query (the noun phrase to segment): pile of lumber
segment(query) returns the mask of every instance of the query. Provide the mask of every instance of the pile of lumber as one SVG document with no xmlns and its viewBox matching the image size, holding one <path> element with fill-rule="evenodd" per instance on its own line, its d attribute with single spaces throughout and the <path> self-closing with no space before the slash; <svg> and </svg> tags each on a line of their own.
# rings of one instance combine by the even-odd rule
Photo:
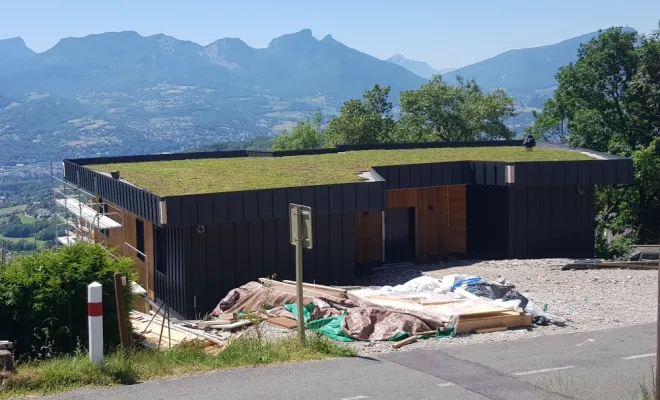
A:
<svg viewBox="0 0 660 400">
<path fill-rule="evenodd" d="M 455 333 L 486 333 L 506 330 L 510 328 L 516 328 L 532 326 L 532 315 L 522 312 L 511 310 L 494 309 L 491 311 L 483 311 L 459 314 L 455 329 Z"/>
<path fill-rule="evenodd" d="M 606 262 L 584 263 L 566 264 L 560 270 L 575 270 L 598 269 L 620 269 L 643 270 L 658 270 L 659 262 L 657 261 L 604 261 Z"/>
<path fill-rule="evenodd" d="M 327 299 L 332 301 L 341 302 L 347 299 L 347 289 L 322 285 L 307 283 L 303 283 L 303 297 Z M 296 287 L 296 282 L 290 281 L 288 280 L 280 281 L 264 278 L 260 278 L 259 281 L 266 286 L 272 287 L 275 290 L 286 293 L 293 294 L 297 294 Z"/>
</svg>

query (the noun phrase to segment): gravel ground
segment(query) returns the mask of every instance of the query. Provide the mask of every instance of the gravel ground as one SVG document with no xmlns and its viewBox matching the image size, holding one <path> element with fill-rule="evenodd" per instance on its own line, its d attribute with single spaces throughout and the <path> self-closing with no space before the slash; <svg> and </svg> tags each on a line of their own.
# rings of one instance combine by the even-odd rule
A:
<svg viewBox="0 0 660 400">
<path fill-rule="evenodd" d="M 482 334 L 462 334 L 450 339 L 430 339 L 404 346 L 400 351 L 419 349 L 435 349 L 486 342 L 505 341 L 539 336 L 590 331 L 648 323 L 657 320 L 657 271 L 615 269 L 609 270 L 591 270 L 561 271 L 560 267 L 573 260 L 565 259 L 537 259 L 539 260 L 458 261 L 432 265 L 413 265 L 408 267 L 384 269 L 362 278 L 358 283 L 363 286 L 378 286 L 402 284 L 418 276 L 425 275 L 440 278 L 445 275 L 456 274 L 481 276 L 490 280 L 504 278 L 520 292 L 536 304 L 547 304 L 549 313 L 565 318 L 568 322 L 566 326 L 543 326 Z M 354 342 L 345 344 L 361 355 L 395 351 L 389 342 Z M 295 335 L 295 331 L 276 328 L 270 330 L 266 336 L 281 337 L 288 335 Z"/>
</svg>

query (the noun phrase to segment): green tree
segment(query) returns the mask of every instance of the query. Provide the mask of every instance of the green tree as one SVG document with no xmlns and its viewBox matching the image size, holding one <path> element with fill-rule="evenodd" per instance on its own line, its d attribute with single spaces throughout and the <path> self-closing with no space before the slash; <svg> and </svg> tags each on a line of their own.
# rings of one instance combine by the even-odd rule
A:
<svg viewBox="0 0 660 400">
<path fill-rule="evenodd" d="M 317 111 L 312 120 L 306 120 L 300 121 L 289 131 L 285 128 L 279 136 L 273 141 L 272 150 L 276 151 L 301 150 L 306 149 L 314 149 L 323 147 L 323 135 L 321 127 L 322 123 L 322 115 L 320 111 Z"/>
<path fill-rule="evenodd" d="M 327 144 L 331 145 L 352 144 L 370 144 L 390 142 L 395 122 L 392 116 L 392 104 L 388 99 L 390 91 L 390 86 L 383 87 L 375 85 L 365 92 L 362 100 L 350 100 L 343 103 L 340 116 L 331 119 L 325 132 Z"/>
<path fill-rule="evenodd" d="M 402 117 L 400 122 L 401 126 L 397 131 L 398 139 L 403 139 L 407 141 L 423 141 L 432 138 L 441 141 L 471 141 L 481 139 L 507 139 L 513 137 L 513 132 L 505 125 L 504 121 L 515 115 L 513 100 L 504 91 L 499 89 L 489 93 L 484 93 L 474 80 L 465 80 L 461 77 L 457 77 L 458 86 L 453 86 L 443 81 L 441 75 L 436 75 L 420 89 L 402 92 L 400 97 Z"/>
<path fill-rule="evenodd" d="M 556 77 L 559 84 L 553 98 L 549 100 L 529 131 L 539 137 L 564 142 L 574 146 L 631 157 L 635 167 L 635 185 L 627 188 L 605 187 L 598 190 L 597 196 L 600 230 L 607 228 L 617 233 L 632 233 L 629 238 L 640 243 L 657 243 L 660 238 L 660 186 L 657 182 L 660 173 L 660 30 L 641 38 L 637 33 L 617 28 L 611 28 L 580 47 L 577 61 L 561 68 Z"/>
</svg>

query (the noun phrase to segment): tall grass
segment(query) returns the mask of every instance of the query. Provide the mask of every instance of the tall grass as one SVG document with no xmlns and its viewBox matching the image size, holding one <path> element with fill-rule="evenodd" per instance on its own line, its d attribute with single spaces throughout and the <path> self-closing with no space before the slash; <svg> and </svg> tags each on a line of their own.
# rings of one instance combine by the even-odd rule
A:
<svg viewBox="0 0 660 400">
<path fill-rule="evenodd" d="M 77 353 L 44 361 L 28 362 L 18 366 L 16 373 L 1 375 L 0 399 L 18 396 L 55 393 L 86 386 L 100 387 L 121 384 L 131 384 L 155 378 L 184 375 L 220 369 L 298 361 L 307 361 L 354 355 L 352 351 L 337 345 L 322 337 L 310 336 L 304 345 L 294 338 L 272 341 L 260 341 L 254 338 L 239 339 L 233 342 L 219 355 L 211 355 L 202 347 L 193 345 L 178 347 L 162 351 L 147 349 L 134 349 L 119 351 L 106 357 L 100 366 L 91 362 L 85 353 Z"/>
</svg>

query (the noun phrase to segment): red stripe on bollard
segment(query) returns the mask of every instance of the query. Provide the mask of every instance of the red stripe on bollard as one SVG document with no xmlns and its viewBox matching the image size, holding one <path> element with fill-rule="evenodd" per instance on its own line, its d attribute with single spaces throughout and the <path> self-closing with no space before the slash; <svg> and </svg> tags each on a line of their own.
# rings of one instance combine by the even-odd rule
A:
<svg viewBox="0 0 660 400">
<path fill-rule="evenodd" d="M 91 317 L 97 317 L 102 316 L 102 303 L 88 303 L 88 316 Z"/>
</svg>

